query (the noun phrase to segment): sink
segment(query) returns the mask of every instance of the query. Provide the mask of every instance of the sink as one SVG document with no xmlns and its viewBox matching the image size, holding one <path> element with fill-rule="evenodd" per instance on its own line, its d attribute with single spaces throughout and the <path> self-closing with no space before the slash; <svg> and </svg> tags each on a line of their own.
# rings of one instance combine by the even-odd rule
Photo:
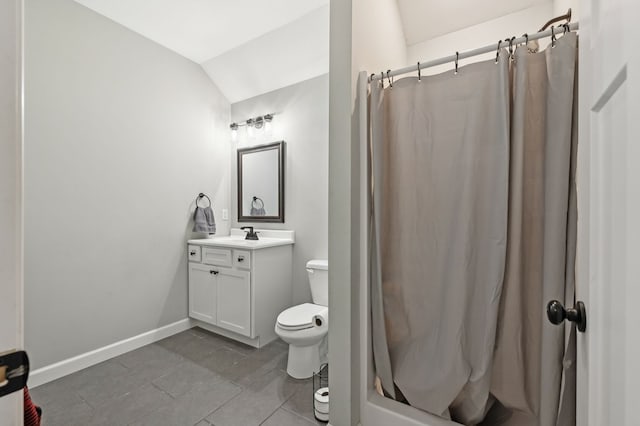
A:
<svg viewBox="0 0 640 426">
<path fill-rule="evenodd" d="M 245 247 L 248 246 L 258 246 L 272 242 L 273 238 L 265 238 L 257 240 L 247 240 L 241 237 L 231 236 L 227 236 L 223 237 L 216 237 L 209 239 L 209 243 L 216 244 L 231 246 Z"/>
<path fill-rule="evenodd" d="M 252 250 L 283 245 L 294 244 L 294 238 L 293 231 L 267 230 L 257 230 L 259 233 L 259 240 L 248 240 L 244 239 L 245 235 L 243 231 L 232 229 L 230 236 L 223 236 L 206 239 L 188 240 L 192 244 L 198 244 L 210 246 L 216 246 L 236 248 L 243 248 Z"/>
</svg>

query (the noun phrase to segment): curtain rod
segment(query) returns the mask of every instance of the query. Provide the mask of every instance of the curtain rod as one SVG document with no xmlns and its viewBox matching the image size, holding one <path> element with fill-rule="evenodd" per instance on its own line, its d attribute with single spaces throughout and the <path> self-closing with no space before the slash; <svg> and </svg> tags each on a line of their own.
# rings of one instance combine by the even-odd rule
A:
<svg viewBox="0 0 640 426">
<path fill-rule="evenodd" d="M 369 82 L 399 75 L 415 72 L 419 69 L 423 69 L 452 62 L 486 53 L 495 52 L 499 48 L 509 47 L 510 40 L 501 41 L 499 46 L 495 44 L 464 52 L 460 52 L 457 56 L 456 54 L 423 63 L 421 62 L 416 65 L 408 66 L 380 74 L 370 75 Z M 552 36 L 553 34 L 560 35 L 564 32 L 564 26 L 559 26 L 550 28 L 550 29 L 527 36 L 522 36 L 511 41 L 512 46 L 526 42 Z M 575 31 L 579 29 L 579 23 L 575 22 L 568 24 L 569 31 Z"/>
</svg>

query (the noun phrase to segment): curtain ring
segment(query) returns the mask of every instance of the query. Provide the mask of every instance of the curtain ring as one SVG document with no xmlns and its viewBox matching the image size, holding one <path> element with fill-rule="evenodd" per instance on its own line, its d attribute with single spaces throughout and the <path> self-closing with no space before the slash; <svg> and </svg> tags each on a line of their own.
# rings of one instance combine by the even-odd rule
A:
<svg viewBox="0 0 640 426">
<path fill-rule="evenodd" d="M 527 46 L 529 42 L 529 37 L 527 33 L 526 33 L 521 37 L 525 37 L 525 46 Z"/>
<path fill-rule="evenodd" d="M 496 56 L 495 61 L 496 65 L 499 62 L 500 46 L 502 42 L 502 40 L 499 40 L 497 44 Z"/>
<path fill-rule="evenodd" d="M 515 36 L 511 36 L 513 37 L 509 38 L 509 44 L 508 48 L 509 54 L 510 59 L 513 59 L 513 54 L 514 52 L 513 47 L 513 43 L 515 39 Z"/>
<path fill-rule="evenodd" d="M 563 34 L 563 35 L 567 33 L 568 32 L 570 32 L 569 23 L 566 23 L 562 25 L 564 29 Z"/>
<path fill-rule="evenodd" d="M 372 81 L 373 83 L 373 81 L 375 74 L 376 73 L 372 73 L 369 78 L 371 83 Z"/>
<path fill-rule="evenodd" d="M 381 86 L 383 90 L 384 88 L 384 72 L 381 72 L 381 77 L 380 82 L 381 80 Z"/>
<path fill-rule="evenodd" d="M 552 48 L 554 48 L 556 44 L 555 30 L 553 24 L 551 27 L 551 44 Z"/>
<path fill-rule="evenodd" d="M 418 60 L 417 64 L 418 80 L 421 81 L 421 74 L 420 63 Z"/>
<path fill-rule="evenodd" d="M 456 51 L 455 66 L 454 76 L 458 74 L 458 67 L 459 53 L 460 52 Z"/>
<path fill-rule="evenodd" d="M 391 71 L 390 69 L 388 70 L 387 71 L 387 79 L 390 87 L 392 88 L 393 86 L 393 77 L 390 77 L 389 75 Z"/>
</svg>

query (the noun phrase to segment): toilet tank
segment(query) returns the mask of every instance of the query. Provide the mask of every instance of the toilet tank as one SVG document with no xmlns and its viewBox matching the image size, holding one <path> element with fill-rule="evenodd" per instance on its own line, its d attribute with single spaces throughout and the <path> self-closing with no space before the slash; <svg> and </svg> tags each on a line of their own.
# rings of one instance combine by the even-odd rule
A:
<svg viewBox="0 0 640 426">
<path fill-rule="evenodd" d="M 312 300 L 314 304 L 325 306 L 328 306 L 328 260 L 310 260 L 306 265 L 309 278 L 309 282 L 312 295 Z"/>
</svg>

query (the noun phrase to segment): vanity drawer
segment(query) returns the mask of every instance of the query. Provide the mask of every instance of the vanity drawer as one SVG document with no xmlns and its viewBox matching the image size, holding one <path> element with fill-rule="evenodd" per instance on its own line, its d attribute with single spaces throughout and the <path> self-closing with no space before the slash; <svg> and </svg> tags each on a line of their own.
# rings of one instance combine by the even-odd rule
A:
<svg viewBox="0 0 640 426">
<path fill-rule="evenodd" d="M 189 245 L 188 248 L 188 257 L 189 261 L 196 262 L 200 262 L 201 260 L 201 246 Z"/>
<path fill-rule="evenodd" d="M 251 252 L 242 250 L 233 250 L 233 263 L 236 268 L 241 269 L 251 269 Z"/>
<path fill-rule="evenodd" d="M 221 266 L 232 266 L 231 249 L 214 248 L 204 247 L 202 255 L 202 262 L 206 264 Z"/>
</svg>

